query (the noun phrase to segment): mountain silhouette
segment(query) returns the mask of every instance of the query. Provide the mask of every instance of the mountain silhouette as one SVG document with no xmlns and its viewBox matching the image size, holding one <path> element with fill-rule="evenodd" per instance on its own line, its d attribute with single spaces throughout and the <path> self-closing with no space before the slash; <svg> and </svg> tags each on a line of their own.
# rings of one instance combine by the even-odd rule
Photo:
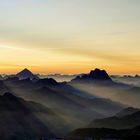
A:
<svg viewBox="0 0 140 140">
<path fill-rule="evenodd" d="M 60 84 L 55 80 L 51 78 L 43 78 L 45 79 L 40 79 L 35 83 L 38 85 L 47 86 L 45 85 L 49 86 L 53 86 L 58 85 Z"/>
<path fill-rule="evenodd" d="M 5 82 L 9 87 L 15 94 L 15 95 L 19 95 L 24 98 L 30 100 L 41 103 L 48 107 L 53 109 L 55 108 L 59 113 L 69 117 L 69 120 L 74 121 L 73 125 L 77 125 L 79 128 L 79 124 L 86 125 L 86 121 L 90 119 L 92 121 L 93 117 L 95 119 L 99 118 L 108 117 L 115 114 L 124 108 L 124 105 L 121 104 L 107 99 L 95 97 L 94 98 L 86 97 L 87 93 L 79 89 L 73 87 L 66 83 L 59 83 L 54 80 L 54 79 L 50 78 L 46 78 L 44 79 L 40 79 L 35 82 L 32 81 L 28 79 L 22 80 L 15 82 L 9 82 L 5 81 Z M 80 118 L 79 121 L 78 121 L 74 118 Z"/>
<path fill-rule="evenodd" d="M 52 111 L 49 109 L 45 107 L 40 104 L 33 102 L 28 102 L 22 99 L 23 98 L 18 98 L 12 94 L 10 93 L 6 93 L 2 96 L 0 96 L 0 133 L 0 138 L 4 140 L 19 139 L 24 140 L 30 137 L 37 138 L 41 137 L 42 135 L 51 134 L 50 129 L 41 122 L 37 117 L 38 116 L 41 114 L 51 115 L 53 116 L 54 115 Z"/>
<path fill-rule="evenodd" d="M 117 117 L 123 117 L 129 115 L 130 115 L 139 111 L 140 111 L 140 109 L 138 108 L 129 107 L 127 108 L 126 108 L 116 114 Z"/>
<path fill-rule="evenodd" d="M 34 139 L 34 140 L 39 139 L 44 136 L 55 135 L 57 135 L 61 133 L 69 130 L 68 124 L 57 114 L 51 109 L 42 105 L 42 104 L 31 101 L 27 101 L 8 92 L 1 96 L 0 97 L 0 138 L 4 140 L 19 140 Z"/>
<path fill-rule="evenodd" d="M 90 119 L 92 122 L 92 119 L 102 118 L 108 116 L 108 117 L 115 114 L 124 108 L 124 105 L 121 104 L 107 99 L 101 98 L 90 98 L 81 96 L 80 94 L 87 94 L 66 84 L 62 83 L 58 83 L 54 80 L 45 78 L 47 79 L 41 79 L 36 82 L 29 81 L 21 83 L 24 80 L 21 80 L 17 83 L 12 83 L 10 87 L 14 92 L 15 90 L 16 95 L 19 95 L 29 100 L 36 101 L 47 106 L 48 107 L 53 109 L 55 108 L 59 113 L 69 117 L 69 120 L 74 121 L 74 125 L 78 125 L 82 123 L 82 124 L 86 125 L 85 122 Z M 77 117 L 77 118 L 82 121 L 78 121 L 75 119 L 73 119 Z M 21 92 L 18 91 L 23 91 Z"/>
<path fill-rule="evenodd" d="M 21 80 L 22 79 L 28 79 L 28 78 L 32 80 L 36 79 L 36 80 L 40 78 L 36 75 L 35 75 L 29 70 L 25 68 L 25 69 L 18 73 L 17 74 L 16 76 Z"/>
<path fill-rule="evenodd" d="M 90 124 L 88 127 L 93 128 L 104 128 L 119 129 L 131 129 L 140 125 L 140 111 L 136 111 L 138 112 L 135 112 L 131 114 L 127 113 L 129 114 L 125 116 L 126 115 L 122 116 L 124 115 L 120 116 L 122 115 L 118 116 L 115 116 L 107 118 L 95 120 L 91 123 Z"/>
<path fill-rule="evenodd" d="M 85 128 L 77 129 L 68 134 L 67 137 L 70 139 L 85 139 L 91 137 L 89 138 L 99 139 L 114 140 L 139 140 L 140 138 L 139 131 L 140 133 L 140 126 L 139 126 L 137 127 L 136 127 L 132 129 L 118 129 L 120 130 L 105 128 Z"/>
<path fill-rule="evenodd" d="M 110 77 L 106 71 L 105 70 L 101 70 L 97 68 L 94 70 L 90 71 L 90 73 L 89 74 L 85 74 L 78 76 L 74 79 L 71 81 L 84 81 L 82 82 L 87 81 L 112 81 Z"/>
</svg>

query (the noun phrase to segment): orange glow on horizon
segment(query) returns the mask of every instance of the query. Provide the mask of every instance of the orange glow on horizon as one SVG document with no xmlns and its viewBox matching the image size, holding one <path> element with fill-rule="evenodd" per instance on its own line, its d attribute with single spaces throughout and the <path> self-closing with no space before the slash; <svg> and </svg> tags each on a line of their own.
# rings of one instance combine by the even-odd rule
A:
<svg viewBox="0 0 140 140">
<path fill-rule="evenodd" d="M 16 73 L 25 68 L 29 69 L 35 73 L 40 73 L 44 74 L 57 73 L 69 74 L 86 73 L 95 68 L 99 68 L 107 70 L 111 74 L 140 74 L 140 29 L 140 20 L 139 16 L 140 10 L 140 1 L 135 2 L 131 1 L 123 1 L 119 0 L 115 1 L 109 0 L 107 2 L 104 0 L 74 0 L 66 1 L 62 0 L 46 1 L 20 1 L 15 0 L 7 2 L 0 0 L 0 6 L 1 10 L 0 15 L 0 73 L 5 73 L 9 74 Z"/>
</svg>

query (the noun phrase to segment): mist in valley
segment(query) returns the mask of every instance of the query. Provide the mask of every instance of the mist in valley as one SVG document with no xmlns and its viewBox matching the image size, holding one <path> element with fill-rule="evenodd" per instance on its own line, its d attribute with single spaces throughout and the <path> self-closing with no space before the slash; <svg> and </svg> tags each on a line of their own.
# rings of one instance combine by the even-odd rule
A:
<svg viewBox="0 0 140 140">
<path fill-rule="evenodd" d="M 43 125 L 50 131 L 47 135 L 54 135 L 63 137 L 70 132 L 78 128 L 83 128 L 90 124 L 93 120 L 106 118 L 111 117 L 115 115 L 119 112 L 128 107 L 138 108 L 140 107 L 139 98 L 140 100 L 139 92 L 139 88 L 132 85 L 126 84 L 120 82 L 116 82 L 115 80 L 110 78 L 108 74 L 104 70 L 96 69 L 87 74 L 83 75 L 79 75 L 75 76 L 73 80 L 67 81 L 63 81 L 59 82 L 55 80 L 55 77 L 51 78 L 41 78 L 41 79 L 37 77 L 27 69 L 26 69 L 14 76 L 2 79 L 0 84 L 1 88 L 0 90 L 1 96 L 8 92 L 15 96 L 25 100 L 24 104 L 27 106 L 27 102 L 34 102 L 34 108 L 28 108 L 32 112 L 31 114 Z M 40 110 L 40 105 L 43 107 Z"/>
</svg>

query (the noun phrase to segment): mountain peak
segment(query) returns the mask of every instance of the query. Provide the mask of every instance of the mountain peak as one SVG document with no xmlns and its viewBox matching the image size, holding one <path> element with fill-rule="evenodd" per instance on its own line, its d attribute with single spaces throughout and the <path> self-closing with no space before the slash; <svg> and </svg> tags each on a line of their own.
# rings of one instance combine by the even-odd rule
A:
<svg viewBox="0 0 140 140">
<path fill-rule="evenodd" d="M 110 80 L 108 79 L 112 80 L 111 79 L 105 70 L 101 70 L 97 68 L 96 69 L 91 71 L 89 75 L 89 77 L 90 77 L 96 80 Z"/>
<path fill-rule="evenodd" d="M 26 68 L 21 71 L 22 72 L 17 73 L 17 75 L 16 76 L 20 79 L 28 79 L 28 78 L 32 80 L 35 79 L 39 79 L 37 75 L 34 75 L 31 71 Z"/>
<path fill-rule="evenodd" d="M 29 69 L 26 68 L 24 69 L 19 73 L 23 72 L 27 72 L 32 73 Z"/>
<path fill-rule="evenodd" d="M 30 71 L 26 68 L 24 70 Z"/>
<path fill-rule="evenodd" d="M 89 74 L 85 74 L 81 76 L 77 76 L 74 80 L 74 81 L 77 80 L 75 81 L 80 80 L 81 81 L 82 80 L 83 81 L 85 80 L 88 81 L 86 80 L 91 81 L 95 80 L 98 81 L 106 81 L 104 80 L 108 81 L 112 81 L 110 77 L 106 71 L 105 70 L 101 70 L 97 68 L 95 70 L 91 70 Z"/>
</svg>

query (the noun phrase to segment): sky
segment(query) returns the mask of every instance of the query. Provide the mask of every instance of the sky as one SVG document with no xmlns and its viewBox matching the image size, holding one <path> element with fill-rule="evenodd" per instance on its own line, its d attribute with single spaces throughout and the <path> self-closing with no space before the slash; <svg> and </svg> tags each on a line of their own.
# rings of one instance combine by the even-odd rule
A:
<svg viewBox="0 0 140 140">
<path fill-rule="evenodd" d="M 140 0 L 4 0 L 0 0 L 0 73 L 16 73 L 25 68 L 30 68 L 33 72 L 45 74 L 56 73 L 72 74 L 79 73 L 86 73 L 93 69 L 97 68 L 106 69 L 111 74 L 140 74 L 140 8 Z"/>
</svg>

